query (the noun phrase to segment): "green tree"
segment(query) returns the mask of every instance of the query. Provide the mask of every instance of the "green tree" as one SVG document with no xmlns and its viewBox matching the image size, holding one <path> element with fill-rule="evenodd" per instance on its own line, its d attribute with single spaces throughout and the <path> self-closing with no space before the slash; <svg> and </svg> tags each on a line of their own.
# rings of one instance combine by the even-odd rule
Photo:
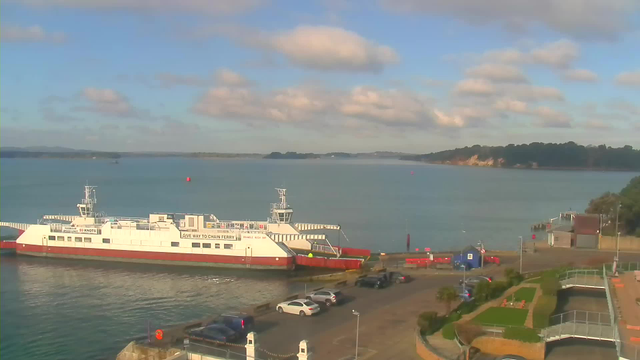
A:
<svg viewBox="0 0 640 360">
<path fill-rule="evenodd" d="M 618 212 L 619 231 L 625 234 L 634 235 L 640 228 L 640 175 L 631 180 L 627 186 L 621 190 L 619 194 L 608 192 L 595 199 L 591 200 L 588 207 L 584 212 L 594 214 L 602 214 L 604 218 L 603 234 L 615 235 L 615 226 L 616 212 Z M 616 209 L 619 203 L 620 208 Z"/>
<path fill-rule="evenodd" d="M 504 275 L 509 286 L 513 286 L 517 285 L 521 282 L 523 281 L 523 276 L 517 271 L 511 268 L 507 268 L 504 272 Z"/>
<path fill-rule="evenodd" d="M 436 296 L 436 301 L 440 302 L 445 304 L 446 308 L 446 312 L 448 315 L 451 309 L 451 304 L 458 299 L 458 293 L 454 287 L 450 286 L 442 287 L 438 290 Z"/>
<path fill-rule="evenodd" d="M 487 281 L 483 281 L 479 283 L 478 283 L 474 289 L 473 295 L 476 300 L 482 303 L 490 299 L 491 297 L 491 283 Z"/>
</svg>

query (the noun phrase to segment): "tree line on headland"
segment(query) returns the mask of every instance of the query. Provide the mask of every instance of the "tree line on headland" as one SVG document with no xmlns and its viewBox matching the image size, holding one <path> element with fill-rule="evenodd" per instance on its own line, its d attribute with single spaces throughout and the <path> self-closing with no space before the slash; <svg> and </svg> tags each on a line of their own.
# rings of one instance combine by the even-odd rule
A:
<svg viewBox="0 0 640 360">
<path fill-rule="evenodd" d="M 529 144 L 498 146 L 483 146 L 477 145 L 420 155 L 403 156 L 399 159 L 444 164 L 489 166 L 494 167 L 517 168 L 554 168 L 577 169 L 626 170 L 640 170 L 640 151 L 629 145 L 617 148 L 604 145 L 592 146 L 585 146 L 579 145 L 574 142 L 560 143 L 547 143 L 535 142 Z"/>
</svg>

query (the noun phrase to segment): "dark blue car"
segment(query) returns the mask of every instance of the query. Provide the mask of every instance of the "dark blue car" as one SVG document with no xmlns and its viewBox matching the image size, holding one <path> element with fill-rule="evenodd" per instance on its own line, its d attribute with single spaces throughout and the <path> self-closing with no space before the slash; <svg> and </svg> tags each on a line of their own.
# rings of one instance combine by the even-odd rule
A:
<svg viewBox="0 0 640 360">
<path fill-rule="evenodd" d="M 239 340 L 239 334 L 226 326 L 219 324 L 213 324 L 205 327 L 195 329 L 189 332 L 190 336 L 204 339 L 228 343 L 232 343 Z"/>
<path fill-rule="evenodd" d="M 243 313 L 230 313 L 221 315 L 218 319 L 214 320 L 213 324 L 221 324 L 231 329 L 239 334 L 239 336 L 246 336 L 249 332 L 253 331 L 255 323 L 253 316 Z"/>
</svg>

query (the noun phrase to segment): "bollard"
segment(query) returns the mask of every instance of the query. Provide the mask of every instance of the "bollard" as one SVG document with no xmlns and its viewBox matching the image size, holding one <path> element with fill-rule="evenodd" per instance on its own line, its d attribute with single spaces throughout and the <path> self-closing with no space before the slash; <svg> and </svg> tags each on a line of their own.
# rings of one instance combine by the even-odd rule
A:
<svg viewBox="0 0 640 360">
<path fill-rule="evenodd" d="M 249 360 L 255 360 L 255 339 L 256 333 L 254 332 L 250 332 L 247 336 L 247 342 L 245 346 L 246 350 L 246 359 Z"/>
<path fill-rule="evenodd" d="M 312 353 L 309 352 L 309 348 L 308 341 L 306 340 L 302 340 L 299 344 L 299 351 L 297 355 L 298 360 L 313 360 Z"/>
</svg>

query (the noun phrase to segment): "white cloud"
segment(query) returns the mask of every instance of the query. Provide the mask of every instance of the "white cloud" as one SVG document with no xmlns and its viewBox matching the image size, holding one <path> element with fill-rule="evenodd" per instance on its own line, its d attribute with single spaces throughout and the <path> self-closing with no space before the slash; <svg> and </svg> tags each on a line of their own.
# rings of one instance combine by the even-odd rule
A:
<svg viewBox="0 0 640 360">
<path fill-rule="evenodd" d="M 538 48 L 531 50 L 530 54 L 531 60 L 533 63 L 546 65 L 557 68 L 566 68 L 578 58 L 580 52 L 579 47 L 576 43 L 565 39 L 546 44 Z"/>
<path fill-rule="evenodd" d="M 565 99 L 563 93 L 558 89 L 550 87 L 544 87 L 528 85 L 516 85 L 512 86 L 504 86 L 501 90 L 502 93 L 522 100 L 537 101 L 547 100 L 562 101 Z"/>
<path fill-rule="evenodd" d="M 88 110 L 107 115 L 127 117 L 133 115 L 133 109 L 128 100 L 123 95 L 112 89 L 99 89 L 90 87 L 83 90 L 82 94 L 92 105 L 88 108 L 80 108 L 83 110 Z"/>
<path fill-rule="evenodd" d="M 492 83 L 484 79 L 466 79 L 459 82 L 454 89 L 455 93 L 462 95 L 483 96 L 490 96 L 496 94 L 496 89 Z"/>
<path fill-rule="evenodd" d="M 599 120 L 590 120 L 582 124 L 585 128 L 589 129 L 600 130 L 608 130 L 612 129 L 611 125 Z"/>
<path fill-rule="evenodd" d="M 295 29 L 272 36 L 267 43 L 269 47 L 285 56 L 289 61 L 299 66 L 322 70 L 380 71 L 387 65 L 399 62 L 399 57 L 393 49 L 387 46 L 377 44 L 360 36 L 354 32 L 335 27 L 319 26 L 300 26 Z"/>
<path fill-rule="evenodd" d="M 239 26 L 215 26 L 197 28 L 188 35 L 197 38 L 219 35 L 225 36 L 237 41 L 246 46 L 261 50 L 280 54 L 291 63 L 298 66 L 318 70 L 356 71 L 371 72 L 377 72 L 392 64 L 398 63 L 400 59 L 395 50 L 388 46 L 378 44 L 373 41 L 364 38 L 358 34 L 338 27 L 322 26 L 299 26 L 291 30 L 271 33 L 263 32 Z"/>
<path fill-rule="evenodd" d="M 320 112 L 324 111 L 328 104 L 313 97 L 312 91 L 308 90 L 291 88 L 266 94 L 262 94 L 246 88 L 216 87 L 209 90 L 195 105 L 193 109 L 196 113 L 207 116 L 222 119 L 228 118 L 237 119 L 248 122 L 266 120 L 283 123 L 297 123 L 307 121 L 311 119 Z"/>
<path fill-rule="evenodd" d="M 48 33 L 39 26 L 35 25 L 34 26 L 24 27 L 17 25 L 2 25 L 0 29 L 0 40 L 8 42 L 37 42 L 60 43 L 66 41 L 66 37 L 62 32 Z"/>
<path fill-rule="evenodd" d="M 586 39 L 607 40 L 614 39 L 620 34 L 630 29 L 631 14 L 639 7 L 635 0 L 522 0 L 518 1 L 508 0 L 450 0 L 446 1 L 436 0 L 381 0 L 383 7 L 392 11 L 414 14 L 419 13 L 430 15 L 453 17 L 472 25 L 478 25 L 499 24 L 509 30 L 514 30 L 520 32 L 524 29 L 541 24 L 556 32 Z"/>
<path fill-rule="evenodd" d="M 449 127 L 460 128 L 464 127 L 465 123 L 464 119 L 459 115 L 448 115 L 436 109 L 434 113 L 436 117 L 436 123 L 444 127 Z"/>
<path fill-rule="evenodd" d="M 159 12 L 171 13 L 178 12 L 185 12 L 210 15 L 231 15 L 249 11 L 254 9 L 261 5 L 263 1 L 259 0 L 182 0 L 180 1 L 168 0 L 61 0 L 13 0 L 27 5 L 40 8 L 57 7 L 76 9 L 86 9 L 110 11 L 115 10 L 119 10 L 154 13 Z"/>
<path fill-rule="evenodd" d="M 584 69 L 573 69 L 571 70 L 567 70 L 564 74 L 564 78 L 571 81 L 584 82 L 594 82 L 598 81 L 598 75 L 592 71 Z"/>
<path fill-rule="evenodd" d="M 554 68 L 567 68 L 580 56 L 580 48 L 578 44 L 566 39 L 562 39 L 557 41 L 543 44 L 533 48 L 529 51 L 525 51 L 515 48 L 500 49 L 487 51 L 482 54 L 473 56 L 477 61 L 507 64 L 531 64 L 548 66 Z"/>
<path fill-rule="evenodd" d="M 530 112 L 527 103 L 522 101 L 507 98 L 503 98 L 496 101 L 494 108 L 498 110 L 517 113 L 526 114 Z"/>
<path fill-rule="evenodd" d="M 219 69 L 216 73 L 216 81 L 219 86 L 242 87 L 250 85 L 251 83 L 250 81 L 241 75 L 228 69 Z"/>
<path fill-rule="evenodd" d="M 548 107 L 543 106 L 534 110 L 533 114 L 537 116 L 538 118 L 534 123 L 535 126 L 547 128 L 568 128 L 572 127 L 571 120 L 571 116 Z"/>
<path fill-rule="evenodd" d="M 514 66 L 502 64 L 484 64 L 468 69 L 467 69 L 465 73 L 467 77 L 474 78 L 480 78 L 490 80 L 496 82 L 515 82 L 513 83 L 527 82 L 527 79 L 524 73 L 518 68 Z"/>
<path fill-rule="evenodd" d="M 640 69 L 635 71 L 623 72 L 616 76 L 616 83 L 620 85 L 629 86 L 640 86 Z"/>
<path fill-rule="evenodd" d="M 412 93 L 395 90 L 383 90 L 372 87 L 356 87 L 342 101 L 338 111 L 343 115 L 368 119 L 384 123 L 390 125 L 424 125 L 429 123 L 432 119 L 432 112 L 429 99 L 417 95 Z"/>
</svg>

